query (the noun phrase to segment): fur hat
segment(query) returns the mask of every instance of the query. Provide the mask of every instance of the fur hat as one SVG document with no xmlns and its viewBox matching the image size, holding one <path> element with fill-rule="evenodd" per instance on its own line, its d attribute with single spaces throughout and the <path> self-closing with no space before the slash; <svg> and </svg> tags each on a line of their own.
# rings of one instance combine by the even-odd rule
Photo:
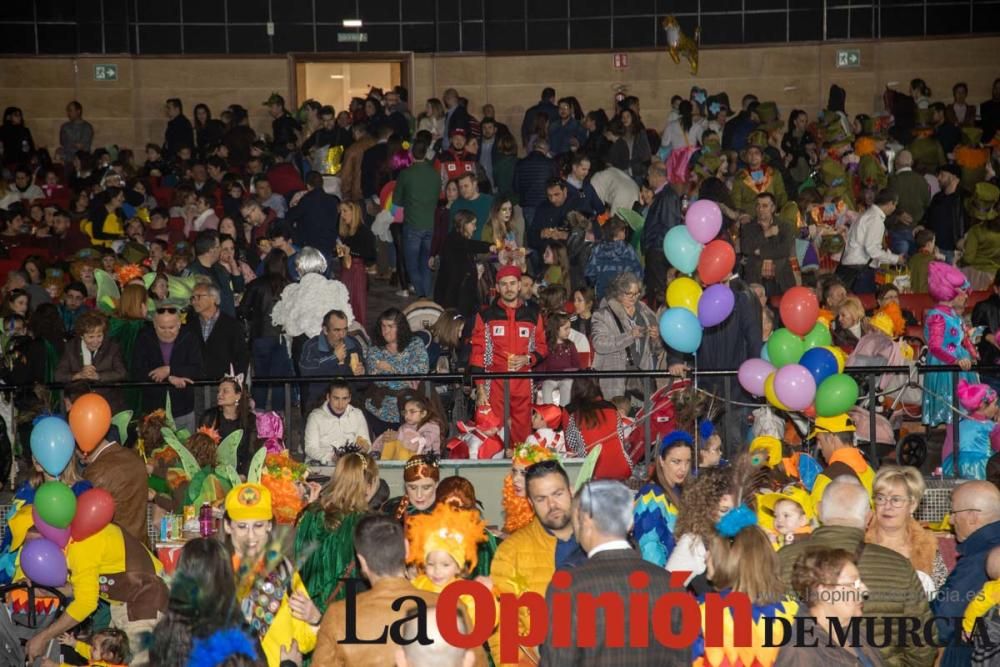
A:
<svg viewBox="0 0 1000 667">
<path fill-rule="evenodd" d="M 955 267 L 945 263 L 936 261 L 930 263 L 928 269 L 928 286 L 929 292 L 933 298 L 941 302 L 950 301 L 956 297 L 961 291 L 969 291 L 970 283 L 964 274 Z"/>
<path fill-rule="evenodd" d="M 974 412 L 987 405 L 997 400 L 997 392 L 985 384 L 979 383 L 970 383 L 963 379 L 960 379 L 957 386 L 957 393 L 960 403 L 964 409 L 970 413 Z"/>
</svg>

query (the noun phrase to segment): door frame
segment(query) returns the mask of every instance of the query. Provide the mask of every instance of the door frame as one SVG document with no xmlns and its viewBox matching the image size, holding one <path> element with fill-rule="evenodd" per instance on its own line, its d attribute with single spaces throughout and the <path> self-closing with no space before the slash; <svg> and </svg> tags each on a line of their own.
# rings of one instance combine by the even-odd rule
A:
<svg viewBox="0 0 1000 667">
<path fill-rule="evenodd" d="M 298 108 L 305 98 L 300 99 L 302 91 L 298 91 L 297 64 L 338 62 L 353 63 L 373 62 L 382 63 L 398 63 L 400 67 L 400 74 L 401 84 L 409 91 L 411 98 L 408 102 L 412 105 L 412 96 L 414 89 L 413 73 L 414 69 L 414 52 L 360 52 L 353 51 L 349 52 L 291 52 L 287 54 L 289 89 L 291 104 L 290 108 Z"/>
</svg>

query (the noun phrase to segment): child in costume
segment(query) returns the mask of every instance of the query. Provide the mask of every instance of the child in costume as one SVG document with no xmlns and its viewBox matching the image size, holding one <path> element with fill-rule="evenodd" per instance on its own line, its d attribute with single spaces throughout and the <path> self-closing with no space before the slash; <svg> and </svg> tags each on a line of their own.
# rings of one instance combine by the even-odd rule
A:
<svg viewBox="0 0 1000 667">
<path fill-rule="evenodd" d="M 717 432 L 713 423 L 707 419 L 703 419 L 699 424 L 699 433 L 700 439 L 698 453 L 699 458 L 698 469 L 704 468 L 719 467 L 728 465 L 728 461 L 722 457 L 722 441 L 721 437 Z"/>
<path fill-rule="evenodd" d="M 993 549 L 986 560 L 986 572 L 988 579 L 974 599 L 969 602 L 963 615 L 963 632 L 972 633 L 976 619 L 985 618 L 992 608 L 1000 603 L 1000 553 Z"/>
<path fill-rule="evenodd" d="M 372 446 L 373 452 L 377 452 L 383 460 L 396 460 L 405 461 L 415 455 L 431 452 L 436 454 L 440 452 L 440 440 L 442 429 L 440 421 L 431 410 L 423 398 L 411 397 L 404 402 L 402 411 L 403 423 L 398 432 L 393 430 L 386 431 L 376 439 Z"/>
<path fill-rule="evenodd" d="M 237 451 L 243 430 L 234 431 L 221 443 L 218 434 L 205 426 L 188 439 L 186 445 L 182 444 L 174 430 L 163 426 L 162 435 L 167 445 L 177 456 L 179 463 L 167 464 L 165 458 L 157 456 L 159 463 L 154 466 L 153 476 L 165 480 L 170 493 L 159 493 L 154 500 L 159 506 L 169 511 L 179 511 L 186 506 L 200 507 L 205 502 L 215 505 L 221 504 L 227 493 L 242 482 L 235 468 Z M 162 488 L 162 484 L 154 483 L 153 488 Z"/>
<path fill-rule="evenodd" d="M 502 458 L 504 449 L 502 431 L 502 421 L 491 409 L 488 405 L 478 407 L 474 424 L 458 422 L 457 427 L 460 434 L 449 440 L 446 446 L 448 453 L 448 458 L 457 459 L 481 459 Z"/>
<path fill-rule="evenodd" d="M 557 405 L 551 404 L 539 404 L 532 407 L 532 423 L 533 433 L 526 439 L 526 443 L 542 446 L 556 453 L 565 455 L 566 450 L 565 436 L 562 429 L 564 414 L 563 409 Z"/>
<path fill-rule="evenodd" d="M 958 457 L 958 475 L 965 479 L 986 480 L 986 463 L 995 452 L 1000 451 L 1000 425 L 995 420 L 998 414 L 997 392 L 985 384 L 973 384 L 959 379 L 957 391 L 960 404 L 968 415 L 961 419 L 959 428 L 960 442 Z M 952 475 L 956 473 L 953 449 L 949 447 L 947 452 L 943 451 L 942 470 L 945 475 Z"/>
<path fill-rule="evenodd" d="M 503 533 L 508 535 L 529 524 L 534 518 L 534 512 L 530 503 L 526 497 L 525 471 L 532 465 L 538 462 L 555 458 L 553 452 L 541 445 L 526 443 L 515 445 L 513 454 L 511 471 L 504 479 L 502 497 L 502 502 L 504 518 Z"/>
<path fill-rule="evenodd" d="M 91 667 L 123 667 L 129 663 L 130 655 L 128 637 L 124 631 L 113 628 L 108 628 L 100 631 L 91 636 L 89 642 L 78 641 L 70 634 L 64 634 L 59 638 L 62 644 L 73 648 L 75 652 L 87 660 L 87 665 Z M 42 663 L 43 667 L 65 667 L 65 663 L 57 663 L 48 659 L 43 659 Z"/>
<path fill-rule="evenodd" d="M 779 492 L 762 494 L 757 499 L 757 511 L 759 524 L 767 533 L 776 550 L 793 542 L 800 537 L 811 533 L 816 516 L 814 505 L 808 491 L 796 485 L 791 485 Z"/>
<path fill-rule="evenodd" d="M 969 370 L 978 357 L 978 353 L 960 314 L 968 299 L 970 284 L 962 272 L 953 266 L 940 262 L 931 262 L 928 268 L 928 285 L 931 296 L 939 303 L 926 314 L 924 320 L 924 338 L 928 346 L 927 366 L 958 365 L 962 367 L 961 378 L 973 384 L 978 381 L 977 375 Z M 950 402 L 953 392 L 951 373 L 927 373 L 924 379 L 922 422 L 927 425 L 951 424 L 953 416 Z M 945 448 L 951 450 L 950 442 L 946 440 Z"/>
<path fill-rule="evenodd" d="M 450 583 L 468 576 L 477 564 L 477 545 L 486 539 L 486 524 L 477 511 L 458 509 L 453 504 L 439 503 L 431 513 L 413 516 L 406 524 L 406 535 L 409 546 L 407 564 L 419 566 L 421 573 L 411 581 L 416 589 L 439 593 Z M 460 598 L 473 622 L 475 617 L 474 598 L 463 594 Z"/>
</svg>

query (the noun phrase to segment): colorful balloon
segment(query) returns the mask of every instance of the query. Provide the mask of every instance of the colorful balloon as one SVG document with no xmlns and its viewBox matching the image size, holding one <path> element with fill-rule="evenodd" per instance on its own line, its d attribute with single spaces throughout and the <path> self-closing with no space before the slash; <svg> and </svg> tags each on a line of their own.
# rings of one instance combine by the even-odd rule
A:
<svg viewBox="0 0 1000 667">
<path fill-rule="evenodd" d="M 760 358 L 770 363 L 770 358 L 768 352 L 768 345 L 766 340 L 762 346 L 761 352 L 760 354 Z"/>
<path fill-rule="evenodd" d="M 74 436 L 67 422 L 58 417 L 50 416 L 39 420 L 32 429 L 30 439 L 31 452 L 34 458 L 41 466 L 45 472 L 54 477 L 60 475 L 72 459 L 74 448 Z"/>
<path fill-rule="evenodd" d="M 41 485 L 35 493 L 34 508 L 42 520 L 54 528 L 61 529 L 70 526 L 76 512 L 77 504 L 77 499 L 70 487 L 58 481 L 49 481 Z"/>
<path fill-rule="evenodd" d="M 827 351 L 831 352 L 837 360 L 838 366 L 838 373 L 843 373 L 846 363 L 847 355 L 838 347 L 830 345 L 824 347 Z"/>
<path fill-rule="evenodd" d="M 772 333 L 767 342 L 768 356 L 770 360 L 777 368 L 798 362 L 805 350 L 805 345 L 802 339 L 787 329 L 783 328 Z"/>
<path fill-rule="evenodd" d="M 113 518 L 115 509 L 114 501 L 110 493 L 103 489 L 97 488 L 92 488 L 82 493 L 78 500 L 76 515 L 73 519 L 70 527 L 73 541 L 81 541 L 95 534 L 109 524 Z"/>
<path fill-rule="evenodd" d="M 703 292 L 701 287 L 697 282 L 690 278 L 681 276 L 675 279 L 668 284 L 666 294 L 667 305 L 672 308 L 684 308 L 696 315 L 698 314 L 699 302 Z"/>
<path fill-rule="evenodd" d="M 32 506 L 32 516 L 35 529 L 45 538 L 57 544 L 60 548 L 64 548 L 68 542 L 71 536 L 70 528 L 55 528 L 44 521 L 38 514 L 37 507 Z"/>
<path fill-rule="evenodd" d="M 699 258 L 702 253 L 703 246 L 693 239 L 685 226 L 678 226 L 669 230 L 664 239 L 663 246 L 664 253 L 669 263 L 683 273 L 692 274 L 698 266 Z"/>
<path fill-rule="evenodd" d="M 95 393 L 90 393 L 81 397 L 74 402 L 69 414 L 69 425 L 80 449 L 84 452 L 90 452 L 102 441 L 110 428 L 112 415 L 110 405 L 103 397 Z"/>
<path fill-rule="evenodd" d="M 818 387 L 826 378 L 827 378 L 840 372 L 838 360 L 834 354 L 825 348 L 817 347 L 808 350 L 803 354 L 798 363 L 809 371 Z"/>
<path fill-rule="evenodd" d="M 27 540 L 21 551 L 20 558 L 20 564 L 24 573 L 33 583 L 44 586 L 57 587 L 65 585 L 67 578 L 68 570 L 65 556 L 60 547 L 48 539 L 42 538 Z"/>
<path fill-rule="evenodd" d="M 782 324 L 791 331 L 800 336 L 805 336 L 811 331 L 816 323 L 819 312 L 819 302 L 814 292 L 806 287 L 797 286 L 791 288 L 782 296 L 779 309 Z"/>
<path fill-rule="evenodd" d="M 716 202 L 706 199 L 700 199 L 690 205 L 685 216 L 685 225 L 693 239 L 700 243 L 708 243 L 716 237 L 721 229 L 723 221 L 721 209 Z"/>
<path fill-rule="evenodd" d="M 729 242 L 721 239 L 710 242 L 705 246 L 697 263 L 698 275 L 704 285 L 717 284 L 731 274 L 735 266 L 736 260 L 735 250 Z"/>
<path fill-rule="evenodd" d="M 661 336 L 668 346 L 681 353 L 694 353 L 701 344 L 702 336 L 702 328 L 695 315 L 685 308 L 670 308 L 662 314 L 659 325 Z"/>
<path fill-rule="evenodd" d="M 699 321 L 703 327 L 711 327 L 722 323 L 728 318 L 734 309 L 735 297 L 729 286 L 722 284 L 715 284 L 710 286 L 704 291 L 699 300 L 697 312 Z"/>
<path fill-rule="evenodd" d="M 817 322 L 812 328 L 804 337 L 807 349 L 822 347 L 826 347 L 832 345 L 832 338 L 829 328 L 821 322 Z"/>
<path fill-rule="evenodd" d="M 803 410 L 812 404 L 816 394 L 816 383 L 809 371 L 800 364 L 790 364 L 781 368 L 775 373 L 774 386 L 775 394 L 779 400 L 793 410 Z"/>
<path fill-rule="evenodd" d="M 786 411 L 789 411 L 789 408 L 783 404 L 777 396 L 774 389 L 774 383 L 776 375 L 776 372 L 770 374 L 765 381 L 765 397 L 769 404 L 778 409 Z"/>
<path fill-rule="evenodd" d="M 742 388 L 753 396 L 765 396 L 764 384 L 768 376 L 776 371 L 772 364 L 763 359 L 754 358 L 744 361 L 740 366 L 738 372 L 738 380 Z"/>
<path fill-rule="evenodd" d="M 858 400 L 859 390 L 857 383 L 852 377 L 841 373 L 829 377 L 821 383 L 816 392 L 815 405 L 817 415 L 821 417 L 833 417 L 844 413 L 851 409 Z"/>
</svg>

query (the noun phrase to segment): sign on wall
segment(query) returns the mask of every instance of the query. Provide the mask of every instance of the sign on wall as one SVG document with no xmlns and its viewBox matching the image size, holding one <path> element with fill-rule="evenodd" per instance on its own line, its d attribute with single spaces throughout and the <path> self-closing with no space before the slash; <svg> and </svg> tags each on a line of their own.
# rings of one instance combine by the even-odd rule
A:
<svg viewBox="0 0 1000 667">
<path fill-rule="evenodd" d="M 117 81 L 118 77 L 117 64 L 97 64 L 95 67 L 94 77 L 96 81 Z"/>
<path fill-rule="evenodd" d="M 837 53 L 836 68 L 856 68 L 861 66 L 861 58 L 860 49 L 839 49 Z"/>
<path fill-rule="evenodd" d="M 368 42 L 368 34 L 355 32 L 351 33 L 339 32 L 337 36 L 339 43 L 351 43 Z"/>
<path fill-rule="evenodd" d="M 614 69 L 619 70 L 627 69 L 629 66 L 629 55 L 626 53 L 614 53 L 613 56 L 613 65 Z"/>
</svg>

